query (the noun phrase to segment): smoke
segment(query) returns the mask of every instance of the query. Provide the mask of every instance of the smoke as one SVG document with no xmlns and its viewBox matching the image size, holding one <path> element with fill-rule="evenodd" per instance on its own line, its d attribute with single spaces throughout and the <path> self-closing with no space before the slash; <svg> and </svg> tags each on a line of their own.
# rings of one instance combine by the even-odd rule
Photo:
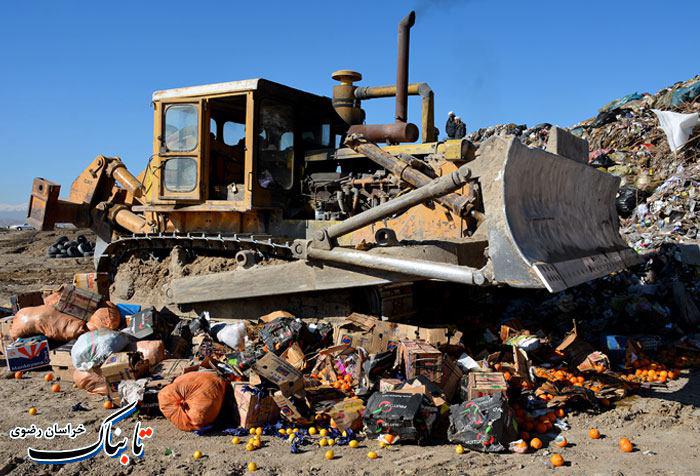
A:
<svg viewBox="0 0 700 476">
<path fill-rule="evenodd" d="M 474 3 L 479 0 L 415 0 L 413 8 L 418 18 L 424 16 L 428 16 L 434 13 L 440 13 L 445 14 L 450 12 L 456 8 L 467 5 L 471 3 Z"/>
</svg>

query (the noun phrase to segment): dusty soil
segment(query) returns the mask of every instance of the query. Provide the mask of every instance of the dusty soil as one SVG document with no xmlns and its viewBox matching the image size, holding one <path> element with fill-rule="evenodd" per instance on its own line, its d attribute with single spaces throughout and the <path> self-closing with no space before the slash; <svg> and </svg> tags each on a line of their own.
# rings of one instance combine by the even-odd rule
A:
<svg viewBox="0 0 700 476">
<path fill-rule="evenodd" d="M 52 393 L 43 378 L 45 371 L 27 372 L 24 379 L 0 380 L 0 474 L 79 474 L 83 475 L 114 474 L 203 474 L 208 476 L 244 473 L 247 462 L 255 461 L 259 468 L 257 474 L 333 474 L 337 475 L 460 474 L 487 475 L 505 473 L 520 475 L 539 474 L 633 475 L 640 474 L 668 474 L 689 475 L 700 474 L 700 372 L 690 373 L 686 371 L 664 391 L 652 391 L 623 400 L 608 411 L 599 415 L 575 414 L 567 418 L 572 428 L 564 433 L 571 445 L 564 449 L 556 449 L 568 461 L 565 467 L 554 469 L 547 464 L 554 447 L 546 440 L 544 450 L 524 455 L 512 454 L 494 455 L 468 451 L 462 455 L 456 455 L 452 444 L 421 447 L 409 445 L 380 449 L 375 441 L 363 441 L 360 448 L 335 447 L 335 460 L 327 461 L 321 448 L 306 447 L 302 454 L 291 454 L 288 443 L 275 437 L 264 437 L 264 448 L 246 453 L 244 445 L 232 446 L 230 437 L 218 433 L 202 436 L 177 431 L 166 419 L 140 419 L 155 429 L 155 436 L 145 442 L 144 459 L 126 466 L 101 454 L 89 461 L 62 466 L 36 465 L 26 457 L 28 447 L 62 449 L 74 448 L 95 441 L 101 420 L 110 413 L 102 408 L 102 400 L 72 387 L 71 382 L 61 382 L 61 393 Z M 0 234 L 0 300 L 7 304 L 12 293 L 70 281 L 75 273 L 92 270 L 92 259 L 46 259 L 46 249 L 62 233 L 72 238 L 78 231 L 51 233 L 22 232 Z M 55 422 L 62 426 L 68 423 L 85 425 L 87 433 L 73 440 L 67 438 L 14 440 L 8 436 L 14 426 L 49 426 Z M 623 436 L 631 438 L 637 449 L 629 454 L 618 451 L 617 440 Z M 587 435 L 589 427 L 597 427 L 605 437 L 599 440 L 591 440 Z M 135 417 L 118 425 L 128 434 L 133 431 Z M 369 449 L 378 451 L 380 457 L 373 461 L 365 457 Z M 88 411 L 72 411 L 71 407 L 80 401 Z M 195 450 L 203 451 L 205 457 L 195 462 L 192 455 Z M 37 416 L 28 416 L 27 411 L 32 405 L 38 409 Z M 148 286 L 148 282 L 139 281 L 135 287 Z"/>
<path fill-rule="evenodd" d="M 39 290 L 46 286 L 57 285 L 71 282 L 75 273 L 94 271 L 92 257 L 74 258 L 48 258 L 47 249 L 61 236 L 66 236 L 71 240 L 81 233 L 94 243 L 95 237 L 90 230 L 59 230 L 51 232 L 24 231 L 20 232 L 10 231 L 0 231 L 0 306 L 10 307 L 10 296 L 19 292 Z"/>
</svg>

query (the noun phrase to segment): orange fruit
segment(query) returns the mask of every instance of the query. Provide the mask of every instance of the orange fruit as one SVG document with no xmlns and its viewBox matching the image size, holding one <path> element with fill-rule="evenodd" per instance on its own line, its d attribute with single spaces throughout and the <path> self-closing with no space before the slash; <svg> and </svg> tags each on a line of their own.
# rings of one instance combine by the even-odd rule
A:
<svg viewBox="0 0 700 476">
<path fill-rule="evenodd" d="M 549 422 L 553 423 L 556 421 L 557 417 L 555 412 L 549 412 L 546 416 L 546 417 Z"/>
<path fill-rule="evenodd" d="M 377 459 L 378 456 L 376 452 L 372 451 L 371 451 L 367 453 L 367 457 L 370 459 Z"/>
<path fill-rule="evenodd" d="M 504 377 L 504 378 L 506 381 L 510 381 L 512 377 L 511 373 L 507 371 L 503 373 Z"/>
<path fill-rule="evenodd" d="M 35 407 L 30 407 L 28 410 L 28 414 L 32 416 L 36 415 L 38 411 L 37 410 Z"/>
<path fill-rule="evenodd" d="M 559 467 L 564 465 L 564 458 L 559 454 L 555 453 L 551 456 L 550 461 L 554 467 Z"/>
<path fill-rule="evenodd" d="M 563 448 L 567 446 L 568 445 L 568 441 L 564 436 L 560 435 L 559 435 L 554 439 L 554 444 L 558 447 Z"/>
<path fill-rule="evenodd" d="M 560 408 L 555 411 L 557 417 L 562 418 L 566 415 L 566 413 L 565 409 L 561 408 Z"/>
<path fill-rule="evenodd" d="M 583 376 L 580 376 L 576 377 L 576 379 L 579 384 L 583 384 L 585 382 L 585 378 Z"/>
<path fill-rule="evenodd" d="M 632 452 L 633 450 L 633 445 L 629 439 L 627 438 L 621 438 L 619 441 L 619 446 L 621 451 L 626 452 Z"/>
<path fill-rule="evenodd" d="M 48 373 L 44 376 L 44 380 L 47 382 L 53 381 L 54 379 L 54 375 L 52 373 Z"/>
<path fill-rule="evenodd" d="M 542 448 L 543 444 L 541 440 L 539 438 L 535 437 L 530 441 L 530 445 L 533 449 L 538 450 Z"/>
<path fill-rule="evenodd" d="M 667 375 L 669 379 L 674 380 L 678 377 L 678 375 L 677 371 L 669 371 Z"/>
<path fill-rule="evenodd" d="M 384 434 L 384 439 L 387 444 L 393 444 L 395 440 L 395 436 L 391 434 L 386 434 L 385 436 Z"/>
<path fill-rule="evenodd" d="M 110 400 L 105 400 L 103 403 L 103 408 L 106 409 L 113 409 L 114 407 L 114 405 L 112 401 Z"/>
<path fill-rule="evenodd" d="M 588 434 L 591 439 L 598 439 L 602 436 L 601 435 L 598 429 L 594 428 L 590 428 Z"/>
<path fill-rule="evenodd" d="M 61 391 L 61 388 L 59 384 L 55 384 L 51 386 L 51 390 L 52 392 L 57 393 Z"/>
<path fill-rule="evenodd" d="M 535 427 L 535 432 L 539 434 L 541 434 L 546 433 L 547 429 L 547 426 L 543 423 L 538 423 Z"/>
<path fill-rule="evenodd" d="M 24 372 L 19 371 L 15 372 L 14 377 L 16 379 L 22 379 L 23 377 L 23 373 Z"/>
</svg>

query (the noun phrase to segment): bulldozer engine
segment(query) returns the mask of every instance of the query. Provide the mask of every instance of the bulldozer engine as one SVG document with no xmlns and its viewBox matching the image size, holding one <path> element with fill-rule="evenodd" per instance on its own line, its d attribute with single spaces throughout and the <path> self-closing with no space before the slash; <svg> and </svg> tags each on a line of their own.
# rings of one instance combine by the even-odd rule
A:
<svg viewBox="0 0 700 476">
<path fill-rule="evenodd" d="M 153 154 L 143 172 L 133 175 L 119 158 L 99 156 L 74 180 L 67 200 L 59 198 L 61 186 L 39 177 L 34 180 L 27 220 L 40 230 L 52 229 L 56 223 L 68 222 L 95 230 L 102 243 L 96 256 L 96 269 L 116 274 L 123 263 L 143 255 L 160 260 L 181 249 L 189 260 L 202 256 L 218 256 L 230 264 L 222 272 L 175 276 L 162 284 L 168 303 L 186 307 L 216 302 L 248 302 L 252 299 L 369 289 L 395 302 L 410 285 L 428 280 L 475 286 L 508 286 L 558 291 L 636 264 L 639 259 L 620 237 L 614 199 L 620 179 L 587 165 L 588 144 L 564 130 L 553 127 L 546 150 L 526 147 L 516 136 L 496 136 L 476 145 L 465 139 L 440 141 L 434 123 L 435 94 L 426 82 L 408 82 L 410 30 L 417 20 L 413 11 L 399 22 L 396 82 L 392 85 L 372 86 L 357 85 L 363 75 L 349 68 L 334 72 L 332 98 L 306 92 L 260 78 L 156 91 L 152 97 L 154 113 Z M 367 124 L 363 101 L 395 97 L 394 122 Z M 408 96 L 421 97 L 421 128 L 408 121 Z"/>
</svg>

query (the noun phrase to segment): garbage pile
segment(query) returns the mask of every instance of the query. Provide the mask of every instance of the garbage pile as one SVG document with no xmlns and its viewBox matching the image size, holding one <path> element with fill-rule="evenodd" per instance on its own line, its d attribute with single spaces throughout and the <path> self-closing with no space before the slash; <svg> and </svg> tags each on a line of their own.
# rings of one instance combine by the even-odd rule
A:
<svg viewBox="0 0 700 476">
<path fill-rule="evenodd" d="M 636 92 L 610 102 L 601 108 L 597 115 L 569 128 L 572 133 L 587 140 L 590 148 L 589 165 L 620 177 L 621 185 L 617 202 L 618 213 L 622 218 L 622 231 L 630 245 L 639 252 L 658 249 L 662 243 L 697 239 L 700 226 L 700 131 L 698 114 L 700 110 L 700 75 L 686 81 L 677 83 L 654 94 Z M 511 134 L 519 137 L 523 143 L 531 147 L 545 148 L 551 124 L 541 124 L 528 129 L 526 125 L 504 124 L 478 130 L 467 136 L 469 140 L 479 143 L 494 135 Z"/>
<path fill-rule="evenodd" d="M 94 255 L 94 247 L 84 235 L 78 235 L 75 240 L 69 240 L 69 238 L 65 236 L 59 237 L 47 250 L 47 254 L 49 258 L 89 257 Z"/>
<path fill-rule="evenodd" d="M 354 313 L 337 323 L 303 321 L 282 310 L 260 317 L 257 321 L 217 322 L 205 312 L 196 319 L 182 319 L 165 310 L 109 302 L 103 277 L 94 272 L 92 277 L 77 276 L 74 284 L 14 298 L 14 315 L 0 320 L 8 369 L 19 374 L 30 369 L 51 367 L 52 376 L 105 399 L 105 407 L 139 402 L 141 416 L 167 419 L 180 431 L 231 435 L 237 440 L 250 434 L 246 449 L 256 451 L 263 435 L 288 440 L 291 454 L 337 445 L 356 447 L 362 439 L 378 440 L 380 445 L 423 444 L 448 441 L 458 445 L 458 452 L 467 449 L 485 452 L 526 452 L 540 449 L 545 441 L 566 441 L 562 434 L 570 427 L 565 418 L 569 411 L 601 412 L 640 387 L 664 386 L 679 377 L 682 368 L 700 364 L 700 339 L 693 335 L 671 339 L 666 335 L 629 334 L 609 334 L 607 323 L 599 331 L 599 347 L 582 337 L 599 323 L 586 321 L 585 334 L 577 321 L 567 321 L 575 304 L 562 293 L 541 307 L 537 320 L 511 316 L 536 315 L 516 299 L 500 320 L 470 323 L 470 336 L 453 327 L 426 327 L 384 321 L 371 316 Z M 618 304 L 634 316 L 663 311 L 639 299 Z"/>
</svg>

